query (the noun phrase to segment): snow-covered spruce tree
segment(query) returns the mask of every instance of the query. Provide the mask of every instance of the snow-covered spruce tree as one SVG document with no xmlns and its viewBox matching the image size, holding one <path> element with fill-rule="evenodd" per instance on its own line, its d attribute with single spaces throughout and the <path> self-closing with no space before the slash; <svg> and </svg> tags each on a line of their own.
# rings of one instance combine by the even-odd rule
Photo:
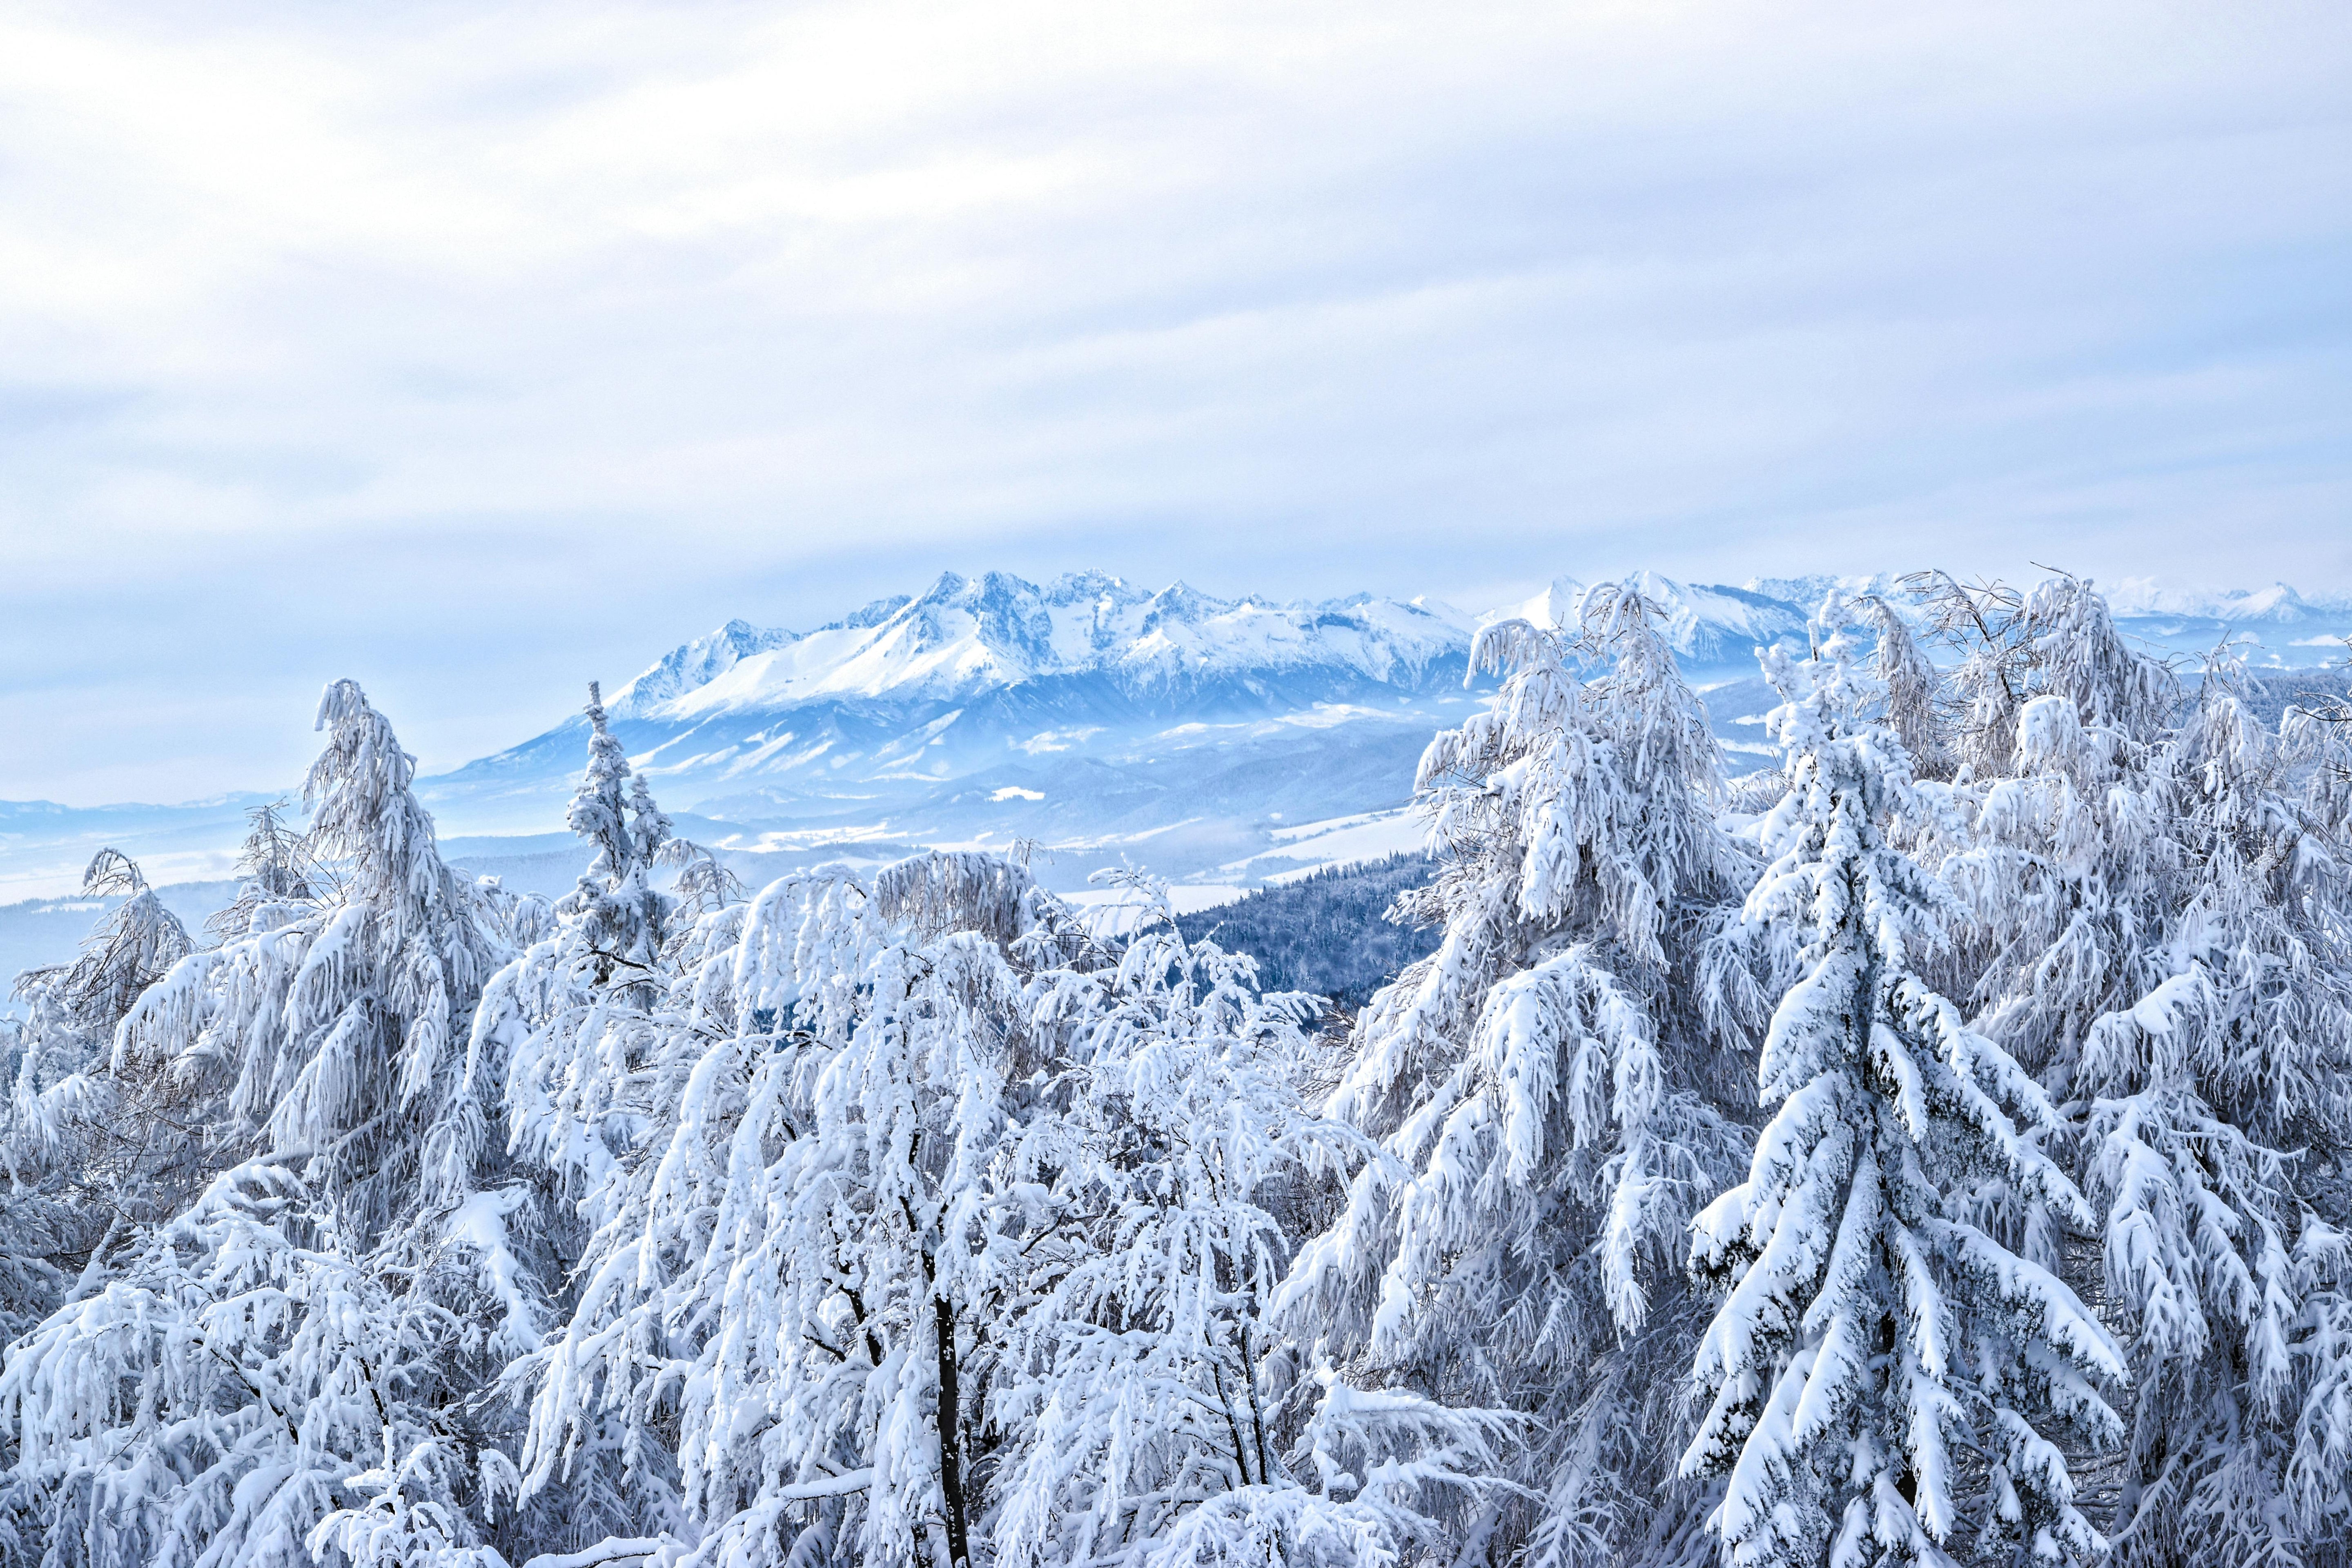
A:
<svg viewBox="0 0 2352 1568">
<path fill-rule="evenodd" d="M 473 1081 L 497 1085 L 505 1103 L 508 1148 L 517 1160 L 506 1194 L 508 1233 L 528 1236 L 523 1281 L 532 1292 L 528 1332 L 519 1321 L 509 1336 L 510 1387 L 528 1406 L 544 1336 L 572 1314 L 573 1274 L 597 1229 L 611 1221 L 628 1178 L 623 1163 L 635 1154 L 680 1086 L 661 1073 L 676 1017 L 663 1010 L 696 932 L 694 889 L 712 888 L 715 861 L 678 838 L 608 729 L 597 686 L 590 686 L 588 763 L 566 817 L 594 851 L 592 860 L 543 932 L 487 984 L 475 1016 L 466 1071 Z M 605 1434 L 589 1433 L 570 1457 L 562 1486 L 535 1492 L 529 1513 L 537 1547 L 560 1552 L 604 1539 L 688 1528 L 678 1504 L 676 1459 L 665 1445 L 608 1419 Z M 658 886 L 660 870 L 684 865 L 673 886 L 687 900 Z"/>
<path fill-rule="evenodd" d="M 1563 1563 L 1696 1560 L 1701 1490 L 1674 1482 L 1671 1441 L 1700 1312 L 1679 1269 L 1685 1221 L 1741 1170 L 1753 1098 L 1745 1030 L 1762 1022 L 1761 998 L 1726 926 L 1755 867 L 1712 819 L 1717 754 L 1701 707 L 1678 673 L 1649 605 L 1635 593 L 1603 585 L 1584 600 L 1582 637 L 1573 646 L 1520 621 L 1486 627 L 1474 648 L 1474 667 L 1506 678 L 1489 710 L 1432 742 L 1416 783 L 1440 868 L 1430 888 L 1399 901 L 1404 916 L 1444 926 L 1443 944 L 1374 999 L 1355 1024 L 1355 1060 L 1328 1108 L 1378 1140 L 1386 1154 L 1356 1175 L 1343 1213 L 1303 1254 L 1284 1300 L 1299 1336 L 1321 1336 L 1349 1375 L 1395 1381 L 1456 1405 L 1500 1407 L 1530 1418 L 1513 1492 L 1454 1521 L 1466 1561 Z M 1577 679 L 1572 658 L 1606 666 L 1591 683 Z"/>
<path fill-rule="evenodd" d="M 592 726 L 587 766 L 566 815 L 570 826 L 595 852 L 572 890 L 555 905 L 553 927 L 487 984 L 469 1045 L 468 1073 L 499 1087 L 507 1108 L 510 1144 L 532 1170 L 552 1175 L 568 1205 L 590 1201 L 605 1186 L 614 1155 L 644 1132 L 646 1109 L 635 1094 L 658 1036 L 653 1009 L 670 975 L 677 901 L 655 886 L 657 869 L 695 851 L 678 840 L 610 731 L 594 684 L 586 711 Z"/>
<path fill-rule="evenodd" d="M 1883 721 L 1884 689 L 1855 672 L 1844 633 L 1833 629 L 1807 667 L 1767 649 L 1765 669 L 1785 699 L 1769 721 L 1787 755 L 1788 795 L 1757 828 L 1770 865 L 1747 900 L 1748 921 L 1799 942 L 1799 975 L 1776 1005 L 1759 1061 L 1763 1101 L 1778 1108 L 1759 1139 L 1748 1180 L 1712 1203 L 1694 1225 L 1693 1272 L 1724 1292 L 1693 1363 L 1708 1408 L 1681 1462 L 1685 1475 L 1725 1477 L 1723 1501 L 1709 1521 L 1732 1564 L 1859 1564 L 1948 1563 L 1947 1550 L 2022 1553 L 2037 1562 L 2089 1562 L 2105 1546 L 2077 1505 L 2061 1440 L 2109 1445 L 2122 1430 L 2098 1387 L 2126 1379 L 2108 1334 L 2053 1273 L 2001 1244 L 1975 1216 L 2010 1203 L 2041 1205 L 2077 1228 L 2093 1225 L 2091 1209 L 2042 1145 L 2059 1130 L 2056 1108 L 2031 1076 L 1920 977 L 1942 944 L 1952 900 L 1941 884 L 1887 842 L 1884 825 L 1915 795 L 1907 757 Z"/>
<path fill-rule="evenodd" d="M 170 1093 L 189 1135 L 214 1150 L 223 1169 L 188 1206 L 125 1237 L 84 1289 L 10 1349 L 0 1391 L 21 1443 L 16 1476 L 44 1498 L 46 1561 L 60 1564 L 290 1564 L 394 1536 L 353 1522 L 372 1514 L 446 1521 L 453 1563 L 475 1561 L 474 1536 L 514 1481 L 513 1465 L 476 1426 L 477 1394 L 495 1373 L 509 1266 L 492 1227 L 481 1224 L 485 1118 L 453 1044 L 498 953 L 468 889 L 438 860 L 430 821 L 409 790 L 414 763 L 353 683 L 329 686 L 318 715 L 328 742 L 307 784 L 310 855 L 330 878 L 259 889 L 228 941 L 183 958 L 131 1004 L 117 1029 L 106 1074 L 131 1092 Z"/>
<path fill-rule="evenodd" d="M 2352 1455 L 2352 1340 L 2346 1313 L 2347 1173 L 2352 1121 L 2342 1077 L 2352 1056 L 2352 901 L 2347 901 L 2347 848 L 2330 814 L 2326 774 L 2298 801 L 2276 739 L 2251 718 L 2231 662 L 2214 659 L 2182 720 L 2168 672 L 2126 647 L 2090 584 L 2058 578 L 2023 596 L 2013 677 L 2021 698 L 2009 773 L 1953 792 L 1974 833 L 1944 868 L 1975 917 L 1983 1025 L 2072 1103 L 2083 1184 L 2105 1209 L 2100 1289 L 2108 1315 L 2126 1337 L 2134 1396 L 2111 1535 L 2122 1563 L 2310 1562 L 2342 1532 Z"/>
</svg>

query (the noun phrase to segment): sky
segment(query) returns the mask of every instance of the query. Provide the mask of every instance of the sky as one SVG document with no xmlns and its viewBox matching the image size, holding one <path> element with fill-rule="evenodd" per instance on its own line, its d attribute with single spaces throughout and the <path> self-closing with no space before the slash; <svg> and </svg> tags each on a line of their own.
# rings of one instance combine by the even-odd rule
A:
<svg viewBox="0 0 2352 1568">
<path fill-rule="evenodd" d="M 1917 566 L 2352 589 L 2352 6 L 2326 5 L 1495 5 L 726 4 L 40 5 L 0 16 L 0 799 L 177 801 L 299 778 L 322 682 L 359 678 L 430 772 L 515 742 L 725 618 L 805 627 L 951 570 L 1104 570 L 1234 595 L 1431 594 L 1478 609 L 1563 573 L 1591 580 L 1642 566 L 1696 580 Z"/>
</svg>

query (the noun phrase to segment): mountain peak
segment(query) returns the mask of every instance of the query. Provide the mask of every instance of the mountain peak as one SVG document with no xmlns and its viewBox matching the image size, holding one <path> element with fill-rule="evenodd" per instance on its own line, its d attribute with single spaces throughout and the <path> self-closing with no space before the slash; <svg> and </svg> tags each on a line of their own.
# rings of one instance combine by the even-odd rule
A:
<svg viewBox="0 0 2352 1568">
<path fill-rule="evenodd" d="M 1057 575 L 1045 588 L 1011 573 L 940 574 L 917 595 L 885 598 L 804 637 L 736 623 L 669 654 L 629 688 L 628 715 L 687 720 L 723 711 L 773 711 L 823 700 L 959 700 L 1047 678 L 1104 678 L 1116 687 L 1149 689 L 1229 679 L 1249 682 L 1275 670 L 1321 682 L 1332 691 L 1360 681 L 1419 681 L 1437 658 L 1467 651 L 1467 618 L 1363 595 L 1318 605 L 1215 597 L 1179 579 L 1152 593 L 1106 571 Z"/>
<path fill-rule="evenodd" d="M 2106 595 L 2116 616 L 2210 620 L 2228 625 L 2252 623 L 2294 624 L 2317 616 L 2336 615 L 2352 608 L 2352 596 L 2321 595 L 2308 598 L 2288 584 L 2277 583 L 2254 590 L 2200 588 L 2157 577 L 2130 577 L 2120 580 Z"/>
<path fill-rule="evenodd" d="M 1578 613 L 1587 586 L 1574 576 L 1562 575 L 1554 579 L 1545 589 L 1526 601 L 1498 606 L 1476 618 L 1483 624 L 1515 618 L 1524 619 L 1538 626 L 1551 629 L 1566 629 L 1578 625 Z"/>
<path fill-rule="evenodd" d="M 616 717 L 638 717 L 663 703 L 707 685 L 745 659 L 799 640 L 801 634 L 782 628 L 761 628 L 738 617 L 675 649 L 615 693 L 605 708 Z"/>
<path fill-rule="evenodd" d="M 1139 603 L 1151 595 L 1117 575 L 1097 570 L 1062 574 L 1046 585 L 1043 595 L 1047 604 L 1057 606 L 1100 603 L 1121 605 Z"/>
<path fill-rule="evenodd" d="M 1464 655 L 1475 625 L 1514 616 L 1549 628 L 1574 630 L 1589 585 L 1576 576 L 1559 575 L 1532 597 L 1473 618 L 1431 599 L 1403 603 L 1364 593 L 1312 602 L 1216 597 L 1178 579 L 1153 592 L 1107 571 L 1061 574 L 1044 587 L 1010 572 L 940 573 L 919 595 L 889 595 L 805 636 L 736 619 L 674 650 L 614 698 L 616 717 L 687 719 L 721 712 L 773 712 L 821 701 L 960 700 L 1046 679 L 1087 679 L 1136 693 L 1224 682 L 1253 689 L 1340 689 L 1363 681 L 1417 690 L 1439 661 Z M 1756 646 L 1803 641 L 1805 622 L 1828 591 L 1888 593 L 1885 577 L 1757 578 L 1741 586 L 1693 584 L 1643 571 L 1622 580 L 1661 607 L 1667 641 L 1695 672 L 1743 673 Z M 2130 578 L 2110 594 L 2117 616 L 2305 626 L 2336 612 L 2285 585 L 2215 594 Z"/>
<path fill-rule="evenodd" d="M 1213 598 L 1178 579 L 1148 599 L 1141 629 L 1146 636 L 1171 623 L 1191 625 L 1237 607 L 1235 603 Z M 1244 598 L 1239 605 L 1245 607 L 1253 602 Z"/>
</svg>

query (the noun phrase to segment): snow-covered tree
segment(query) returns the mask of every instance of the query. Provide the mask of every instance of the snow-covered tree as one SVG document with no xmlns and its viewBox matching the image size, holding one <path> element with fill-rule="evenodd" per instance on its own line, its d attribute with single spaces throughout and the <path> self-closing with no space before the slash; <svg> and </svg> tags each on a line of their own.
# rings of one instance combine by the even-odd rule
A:
<svg viewBox="0 0 2352 1568">
<path fill-rule="evenodd" d="M 1247 963 L 1181 939 L 1167 921 L 1108 949 L 1013 862 L 970 854 L 920 856 L 865 880 L 840 868 L 797 875 L 680 925 L 660 964 L 661 993 L 630 1019 L 633 1046 L 583 1057 L 565 1083 L 602 1075 L 593 1132 L 545 1138 L 550 1100 L 518 1094 L 518 1137 L 571 1172 L 593 1226 L 570 1322 L 526 1367 L 535 1391 L 525 1489 L 561 1496 L 600 1462 L 696 1563 L 1075 1563 L 1171 1551 L 1188 1562 L 1297 1531 L 1365 1543 L 1366 1563 L 1430 1521 L 1416 1508 L 1428 1489 L 1486 1467 L 1491 1426 L 1402 1394 L 1297 1398 L 1306 1362 L 1268 1341 L 1263 1309 L 1294 1245 L 1281 1215 L 1360 1146 L 1351 1134 L 1307 1115 L 1286 1074 L 1302 1056 L 1305 999 L 1262 996 Z"/>
<path fill-rule="evenodd" d="M 1507 621 L 1473 646 L 1494 701 L 1429 747 L 1416 784 L 1436 868 L 1396 913 L 1441 937 L 1339 1033 L 1125 872 L 1133 922 L 1081 918 L 1011 859 L 969 853 L 795 873 L 749 899 L 716 858 L 679 840 L 590 691 L 586 766 L 567 814 L 590 864 L 556 902 L 450 871 L 391 728 L 348 681 L 327 689 L 304 813 L 253 812 L 236 898 L 193 941 L 126 858 L 100 855 L 86 887 L 115 904 L 74 963 L 23 977 L 0 1117 L 1 1559 L 89 1565 L 741 1568 L 770 1563 L 981 1568 L 1536 1568 L 1927 1563 L 2341 1563 L 2352 1516 L 2352 734 L 2342 702 L 2259 721 L 2250 676 L 2221 649 L 2191 686 L 2131 647 L 2088 582 L 1965 584 L 1934 573 L 1824 613 L 1809 664 L 1768 655 L 1784 766 L 1725 787 L 1708 726 L 1637 585 L 1593 589 L 1568 634 Z"/>
<path fill-rule="evenodd" d="M 166 1167 L 184 1167 L 197 1152 L 177 1131 L 154 1125 L 152 1107 L 129 1104 L 92 1071 L 102 1064 L 114 1029 L 142 991 L 192 950 L 184 924 L 162 902 L 131 859 L 109 848 L 94 858 L 83 879 L 84 896 L 123 900 L 100 921 L 73 963 L 19 974 L 13 990 L 27 1015 L 8 1026 L 8 1101 L 0 1110 L 0 1160 L 5 1160 L 9 1187 L 0 1215 L 0 1323 L 12 1337 L 55 1308 L 65 1288 L 58 1266 L 79 1254 L 92 1269 L 124 1224 L 173 1188 Z M 157 1131 L 168 1133 L 163 1148 L 155 1148 Z"/>
<path fill-rule="evenodd" d="M 499 1087 L 509 1114 L 511 1142 L 531 1163 L 562 1176 L 572 1197 L 603 1180 L 614 1152 L 637 1131 L 635 1122 L 608 1130 L 604 1123 L 614 1102 L 633 1084 L 633 1068 L 650 1040 L 648 1005 L 662 981 L 664 951 L 674 902 L 653 886 L 654 860 L 668 842 L 668 822 L 639 787 L 641 805 L 633 817 L 628 804 L 629 766 L 591 686 L 589 763 L 567 814 L 571 826 L 595 851 L 572 891 L 556 904 L 552 929 L 489 982 L 474 1022 L 468 1073 Z"/>
<path fill-rule="evenodd" d="M 2343 1076 L 2352 1051 L 2347 854 L 2321 770 L 2298 801 L 2288 754 L 2247 709 L 2239 668 L 2219 655 L 2183 710 L 2168 672 L 2126 645 L 2090 584 L 2056 578 L 2022 595 L 2011 678 L 2020 697 L 2008 769 L 1953 793 L 1972 832 L 1944 869 L 1973 913 L 1981 1024 L 2072 1104 L 2083 1185 L 2104 1208 L 2100 1250 L 2085 1274 L 2125 1338 L 2133 1375 L 2130 1435 L 2109 1531 L 2124 1562 L 2295 1562 L 2342 1531 L 2352 1441 L 2344 1232 L 2351 1223 L 2343 1163 L 2352 1147 Z"/>
<path fill-rule="evenodd" d="M 702 954 L 690 910 L 660 885 L 662 869 L 685 865 L 680 880 L 716 889 L 708 856 L 677 839 L 608 728 L 598 689 L 591 684 L 589 760 L 566 816 L 593 852 L 590 865 L 521 952 L 488 982 L 474 1018 L 467 1062 L 468 1081 L 495 1086 L 504 1106 L 507 1148 L 515 1158 L 500 1221 L 523 1260 L 513 1279 L 519 1303 L 505 1338 L 514 1394 L 527 1399 L 544 1339 L 574 1307 L 574 1275 L 598 1227 L 610 1222 L 629 1178 L 628 1165 L 680 1087 L 662 1073 L 677 1019 L 664 1008 L 681 965 Z M 590 1431 L 570 1455 L 561 1489 L 533 1493 L 544 1546 L 578 1547 L 621 1532 L 688 1528 L 677 1501 L 676 1458 L 663 1443 L 609 1422 L 611 1438 Z"/>
<path fill-rule="evenodd" d="M 2018 1552 L 2040 1562 L 2090 1562 L 2105 1545 L 2080 1508 L 2062 1443 L 2111 1444 L 2121 1426 L 2101 1394 L 2126 1378 L 2110 1336 L 2055 1274 L 2005 1245 L 1979 1219 L 2022 1205 L 2088 1230 L 2092 1210 L 2045 1146 L 2061 1130 L 2059 1112 L 2039 1083 L 1923 978 L 1954 909 L 1943 885 L 1886 840 L 1887 819 L 1916 805 L 1908 756 L 1882 718 L 1885 689 L 1855 671 L 1844 633 L 1832 629 L 1809 667 L 1768 649 L 1765 668 L 1785 699 L 1769 721 L 1787 755 L 1788 795 L 1757 828 L 1770 866 L 1747 899 L 1748 921 L 1800 944 L 1798 975 L 1776 1005 L 1759 1062 L 1763 1101 L 1777 1109 L 1758 1140 L 1748 1179 L 1711 1204 L 1694 1225 L 1693 1271 L 1724 1293 L 1693 1363 L 1708 1408 L 1681 1462 L 1685 1475 L 1724 1477 L 1723 1500 L 1709 1521 L 1732 1564 L 1943 1563 L 1949 1549 Z"/>
<path fill-rule="evenodd" d="M 238 889 L 230 902 L 206 921 L 205 930 L 215 944 L 236 939 L 249 931 L 255 911 L 267 903 L 316 901 L 335 879 L 336 871 L 315 859 L 308 838 L 287 822 L 285 800 L 269 802 L 247 811 L 248 831 L 237 861 Z"/>
<path fill-rule="evenodd" d="M 975 1441 L 995 1347 L 978 1331 L 1009 1244 L 985 1173 L 1004 1130 L 1008 1083 L 1027 1077 L 1017 979 L 1003 944 L 1034 923 L 1039 896 L 1007 862 L 936 856 L 897 868 L 870 886 L 840 870 L 785 879 L 751 902 L 702 915 L 679 948 L 641 1056 L 604 1056 L 605 1095 L 646 1119 L 634 1137 L 608 1112 L 604 1125 L 627 1142 L 585 1204 L 595 1223 L 572 1322 L 533 1364 L 538 1389 L 525 1464 L 529 1488 L 560 1487 L 583 1452 L 609 1444 L 647 1481 L 660 1480 L 657 1450 L 676 1453 L 677 1498 L 707 1562 L 968 1562 L 972 1552 Z"/>
<path fill-rule="evenodd" d="M 123 901 L 99 923 L 73 963 L 19 975 L 16 993 L 37 1008 L 53 1012 L 55 1024 L 92 1037 L 105 1039 L 142 993 L 191 951 L 194 945 L 184 926 L 161 901 L 133 860 L 113 849 L 100 850 L 85 871 L 81 891 L 85 898 L 121 897 Z"/>
<path fill-rule="evenodd" d="M 1030 1014 L 1063 1064 L 1006 1147 L 999 1182 L 1025 1206 L 989 1424 L 1001 1446 L 989 1537 L 999 1564 L 1074 1564 L 1126 1555 L 1139 1561 L 1385 1563 L 1401 1545 L 1443 1548 L 1443 1532 L 1425 1510 L 1432 1495 L 1488 1491 L 1503 1421 L 1449 1409 L 1395 1389 L 1360 1394 L 1275 1334 L 1265 1317 L 1316 1198 L 1376 1152 L 1352 1131 L 1308 1112 L 1296 1085 L 1312 1053 L 1304 1028 L 1312 999 L 1261 994 L 1252 961 L 1182 937 L 1160 884 L 1127 877 L 1144 917 L 1109 964 L 1043 968 L 1029 984 Z"/>
<path fill-rule="evenodd" d="M 1401 1382 L 1464 1406 L 1496 1406 L 1530 1417 L 1518 1494 L 1497 1493 L 1459 1523 L 1466 1543 L 1498 1562 L 1521 1541 L 1535 1563 L 1609 1562 L 1643 1550 L 1665 1556 L 1690 1546 L 1690 1489 L 1675 1489 L 1662 1443 L 1673 1426 L 1695 1321 L 1679 1264 L 1685 1219 L 1737 1174 L 1747 1147 L 1737 1063 L 1761 1007 L 1742 954 L 1725 927 L 1754 868 L 1712 820 L 1717 755 L 1702 708 L 1675 668 L 1653 608 L 1635 592 L 1605 585 L 1587 595 L 1576 643 L 1517 621 L 1485 628 L 1473 664 L 1505 677 L 1489 710 L 1432 742 L 1417 781 L 1440 870 L 1429 888 L 1400 902 L 1405 916 L 1444 926 L 1441 946 L 1377 997 L 1356 1022 L 1353 1062 L 1328 1108 L 1379 1141 L 1386 1156 L 1362 1168 L 1336 1222 L 1307 1247 L 1285 1299 L 1297 1334 L 1323 1334 L 1351 1374 Z M 1604 667 L 1594 680 L 1579 679 L 1578 661 Z"/>
<path fill-rule="evenodd" d="M 2023 595 L 2000 581 L 1965 584 L 1946 572 L 1923 570 L 1900 580 L 1917 607 L 1919 632 L 1945 651 L 1950 662 L 1937 684 L 1942 720 L 1931 745 L 1913 758 L 1915 774 L 1921 777 L 1939 776 L 1946 763 L 1987 777 L 2003 773 L 2009 765 L 2019 708 L 2024 697 L 2021 665 L 2026 657 Z M 1897 733 L 1908 748 L 1926 739 L 1917 728 L 1897 723 Z M 1895 641 L 1909 643 L 1909 622 L 1895 627 Z M 1883 636 L 1888 628 L 1885 619 L 1874 616 Z M 1884 679 L 1894 672 L 1883 666 L 1874 672 Z"/>
<path fill-rule="evenodd" d="M 13 1339 L 85 1290 L 102 1274 L 105 1258 L 130 1226 L 164 1211 L 204 1160 L 204 1142 L 155 1118 L 152 1108 L 117 1093 L 101 1070 L 113 1028 L 142 990 L 191 949 L 189 935 L 128 858 L 110 848 L 95 857 L 82 881 L 85 896 L 122 900 L 99 921 L 73 963 L 21 973 L 12 992 L 26 1015 L 0 1022 L 9 1093 L 0 1104 L 0 1159 L 7 1182 L 0 1195 L 0 1332 Z M 26 1552 L 39 1535 L 47 1500 L 14 1473 L 0 1487 L 0 1559 Z M 11 1433 L 0 1434 L 0 1452 L 13 1471 L 18 1446 Z"/>
<path fill-rule="evenodd" d="M 16 1475 L 44 1498 L 47 1560 L 58 1563 L 257 1564 L 310 1563 L 310 1537 L 387 1458 L 453 1520 L 489 1519 L 514 1468 L 473 1426 L 474 1396 L 494 1371 L 501 1250 L 474 1214 L 485 1116 L 451 1045 L 498 953 L 469 889 L 438 860 L 430 821 L 409 790 L 414 764 L 355 684 L 329 686 L 318 716 L 328 744 L 309 779 L 310 854 L 331 878 L 259 889 L 230 941 L 181 958 L 123 1013 L 104 1072 L 121 1091 L 177 1108 L 186 1134 L 219 1171 L 190 1205 L 123 1238 L 81 1290 L 10 1349 L 0 1389 L 21 1441 Z"/>
</svg>

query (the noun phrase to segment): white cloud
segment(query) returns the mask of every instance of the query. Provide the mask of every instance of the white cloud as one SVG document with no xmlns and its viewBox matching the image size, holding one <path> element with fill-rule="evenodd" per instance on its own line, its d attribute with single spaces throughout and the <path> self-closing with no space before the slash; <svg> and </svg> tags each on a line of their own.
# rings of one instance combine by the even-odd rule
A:
<svg viewBox="0 0 2352 1568">
<path fill-rule="evenodd" d="M 191 795 L 289 773 L 306 746 L 309 693 L 345 671 L 372 682 L 430 764 L 494 748 L 726 616 L 805 625 L 943 566 L 1110 567 L 1239 592 L 1422 591 L 1643 565 L 1732 579 L 1771 566 L 2015 569 L 2061 549 L 2072 569 L 2329 585 L 2352 580 L 2346 269 L 2352 218 L 2352 14 L 2321 5 L 2189 11 L 1950 5 L 608 5 L 16 8 L 0 26 L 0 441 L 10 574 L 0 580 L 0 794 Z"/>
</svg>

